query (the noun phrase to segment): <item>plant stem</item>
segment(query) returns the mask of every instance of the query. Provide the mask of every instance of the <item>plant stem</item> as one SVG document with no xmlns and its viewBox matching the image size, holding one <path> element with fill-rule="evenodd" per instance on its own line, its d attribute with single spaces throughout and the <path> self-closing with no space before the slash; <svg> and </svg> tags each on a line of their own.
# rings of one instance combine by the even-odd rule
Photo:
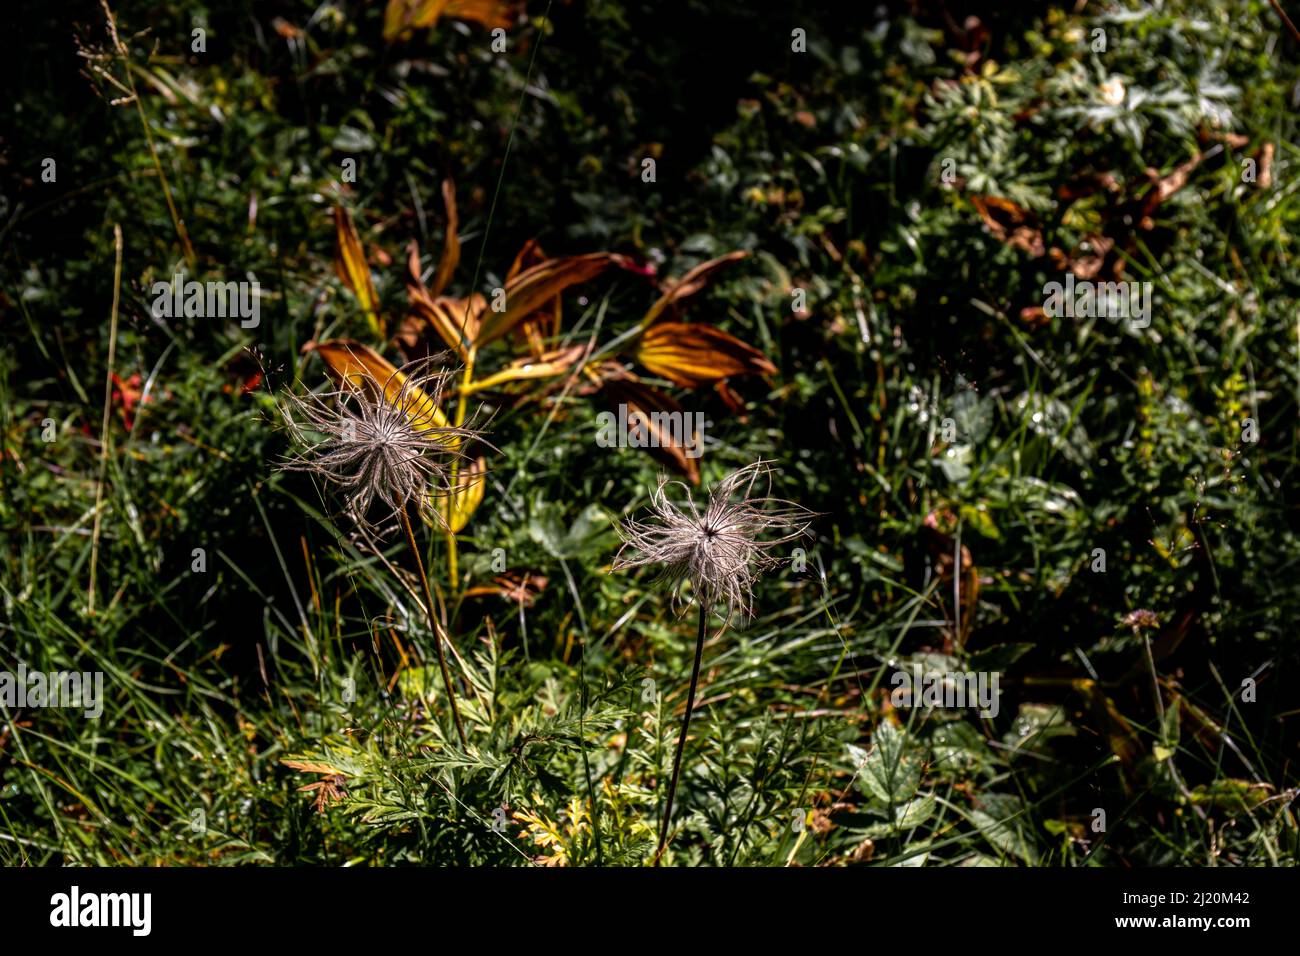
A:
<svg viewBox="0 0 1300 956">
<path fill-rule="evenodd" d="M 434 637 L 438 661 L 449 700 L 456 729 L 462 746 L 468 748 L 467 738 L 460 718 L 455 691 L 443 649 L 443 642 L 446 636 L 436 617 L 430 586 L 406 508 L 401 508 L 400 513 L 402 525 L 410 548 L 414 557 L 423 589 L 427 614 Z"/>
<path fill-rule="evenodd" d="M 131 60 L 129 49 L 119 38 L 115 16 L 109 7 L 107 0 L 100 0 L 106 16 L 109 33 L 115 49 L 125 68 L 124 77 L 130 100 L 134 105 L 140 120 L 147 147 L 162 188 L 167 206 L 191 273 L 197 269 L 196 254 L 185 226 L 177 211 L 168 182 L 157 151 L 146 114 L 133 77 L 134 64 Z"/>
<path fill-rule="evenodd" d="M 453 461 L 451 468 L 451 482 L 452 493 L 447 499 L 446 509 L 448 560 L 448 571 L 452 592 L 459 594 L 458 557 L 455 532 L 451 531 L 451 525 L 460 475 L 459 461 Z M 468 409 L 467 395 L 472 385 L 477 349 L 471 345 L 466 351 L 461 387 L 460 386 L 453 425 L 457 428 L 463 427 Z M 456 446 L 459 449 L 459 438 Z"/>
<path fill-rule="evenodd" d="M 654 860 L 654 865 L 658 866 L 668 842 L 672 808 L 678 780 L 682 755 L 687 736 L 696 694 L 706 633 L 707 607 L 701 602 L 699 609 L 699 620 L 694 659 L 683 722 L 675 753 L 660 832 L 659 844 Z"/>
<path fill-rule="evenodd" d="M 103 415 L 102 419 L 100 459 L 96 495 L 89 577 L 87 612 L 92 615 L 95 609 L 96 579 L 102 513 L 102 502 L 108 457 L 110 452 L 110 427 L 112 396 L 112 386 L 118 325 L 123 246 L 123 238 L 120 225 L 114 224 L 115 263 L 114 276 L 114 289 L 111 309 L 108 360 L 105 382 Z"/>
<path fill-rule="evenodd" d="M 448 553 L 448 574 L 453 595 L 459 593 L 457 585 L 458 577 L 458 558 L 456 538 L 455 533 L 449 530 L 446 532 Z M 453 612 L 453 619 L 457 616 Z"/>
</svg>

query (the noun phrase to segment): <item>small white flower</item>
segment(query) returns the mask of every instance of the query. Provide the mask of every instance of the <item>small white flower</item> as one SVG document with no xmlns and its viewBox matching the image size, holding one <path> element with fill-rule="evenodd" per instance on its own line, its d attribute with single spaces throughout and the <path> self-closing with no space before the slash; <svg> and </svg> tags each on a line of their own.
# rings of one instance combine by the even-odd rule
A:
<svg viewBox="0 0 1300 956">
<path fill-rule="evenodd" d="M 1119 106 L 1124 103 L 1126 96 L 1126 89 L 1121 77 L 1113 76 L 1100 85 L 1101 99 L 1109 106 Z"/>
</svg>

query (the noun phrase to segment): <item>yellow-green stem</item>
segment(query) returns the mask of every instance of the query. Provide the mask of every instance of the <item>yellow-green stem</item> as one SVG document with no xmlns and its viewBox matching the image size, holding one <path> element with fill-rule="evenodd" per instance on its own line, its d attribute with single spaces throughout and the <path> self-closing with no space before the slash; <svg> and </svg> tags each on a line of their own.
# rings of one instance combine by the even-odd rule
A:
<svg viewBox="0 0 1300 956">
<path fill-rule="evenodd" d="M 446 512 L 448 563 L 448 574 L 453 592 L 459 592 L 458 553 L 455 533 L 451 528 L 457 485 L 459 478 L 459 460 L 453 460 L 451 468 L 451 481 L 452 495 L 447 499 Z M 462 383 L 458 394 L 456 411 L 453 424 L 457 428 L 463 427 L 467 412 L 467 397 L 471 389 L 477 348 L 470 346 L 466 352 Z M 459 450 L 459 439 L 454 439 L 457 443 L 455 447 Z"/>
</svg>

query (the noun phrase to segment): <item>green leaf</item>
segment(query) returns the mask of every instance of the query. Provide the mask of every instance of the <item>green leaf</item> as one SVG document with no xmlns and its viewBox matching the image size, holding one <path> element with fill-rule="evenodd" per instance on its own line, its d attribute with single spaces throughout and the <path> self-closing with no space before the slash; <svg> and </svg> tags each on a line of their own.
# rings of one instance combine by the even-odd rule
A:
<svg viewBox="0 0 1300 956">
<path fill-rule="evenodd" d="M 1007 669 L 1021 657 L 1032 649 L 1034 645 L 1029 643 L 1006 643 L 992 646 L 972 654 L 969 665 L 971 670 L 978 671 L 994 671 L 1001 672 Z"/>
<path fill-rule="evenodd" d="M 926 794 L 913 799 L 903 806 L 895 807 L 895 821 L 898 829 L 911 829 L 926 821 L 934 812 L 936 800 L 933 794 Z"/>
<path fill-rule="evenodd" d="M 980 799 L 981 809 L 970 810 L 967 815 L 976 828 L 993 847 L 1030 865 L 1038 865 L 1038 852 L 1031 841 L 1026 815 L 1022 813 L 1023 805 L 1016 797 L 1004 794 L 988 794 Z"/>
<path fill-rule="evenodd" d="M 555 558 L 570 559 L 604 551 L 604 539 L 610 523 L 609 514 L 597 504 L 589 504 L 566 529 L 562 523 L 563 507 L 553 504 L 546 504 L 540 508 L 528 524 L 528 536 Z"/>
<path fill-rule="evenodd" d="M 910 800 L 920 785 L 921 765 L 908 751 L 907 735 L 887 721 L 882 721 L 875 730 L 872 748 L 860 765 L 859 786 L 865 794 L 885 804 L 897 806 Z"/>
</svg>

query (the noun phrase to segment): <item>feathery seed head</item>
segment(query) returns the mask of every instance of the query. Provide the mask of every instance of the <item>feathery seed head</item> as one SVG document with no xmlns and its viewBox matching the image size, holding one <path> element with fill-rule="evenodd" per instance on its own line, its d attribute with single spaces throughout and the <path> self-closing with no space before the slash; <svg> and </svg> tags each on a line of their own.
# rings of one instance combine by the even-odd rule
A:
<svg viewBox="0 0 1300 956">
<path fill-rule="evenodd" d="M 433 413 L 454 370 L 431 371 L 425 362 L 406 367 L 400 387 L 389 395 L 389 382 L 368 381 L 356 386 L 349 380 L 335 390 L 300 397 L 290 393 L 281 411 L 297 451 L 280 464 L 281 469 L 314 474 L 338 486 L 345 498 L 345 510 L 355 522 L 372 532 L 379 528 L 368 519 L 376 500 L 384 506 L 386 519 L 413 504 L 422 515 L 444 521 L 440 510 L 430 505 L 452 493 L 452 464 L 469 461 L 462 448 L 481 434 L 471 427 L 453 427 L 434 420 Z"/>
<path fill-rule="evenodd" d="M 762 478 L 770 492 L 771 472 L 768 462 L 760 460 L 732 472 L 711 489 L 703 510 L 697 507 L 688 485 L 661 475 L 650 500 L 650 515 L 646 520 L 626 519 L 617 526 L 624 543 L 611 566 L 615 571 L 650 565 L 662 565 L 662 577 L 671 584 L 675 601 L 679 599 L 681 585 L 689 580 L 697 599 L 704 607 L 724 606 L 728 619 L 738 613 L 743 620 L 752 616 L 752 587 L 761 573 L 783 563 L 769 552 L 776 546 L 807 534 L 813 513 L 792 502 L 754 493 L 754 485 Z M 668 500 L 668 486 L 678 486 L 685 494 L 685 507 Z"/>
</svg>

